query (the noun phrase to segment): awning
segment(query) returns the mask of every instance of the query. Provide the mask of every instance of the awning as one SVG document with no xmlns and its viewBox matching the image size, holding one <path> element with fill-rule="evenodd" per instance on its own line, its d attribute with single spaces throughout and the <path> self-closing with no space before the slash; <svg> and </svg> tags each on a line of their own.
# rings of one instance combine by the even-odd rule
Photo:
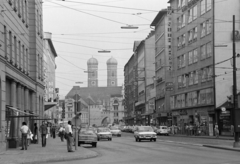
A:
<svg viewBox="0 0 240 164">
<path fill-rule="evenodd" d="M 12 111 L 16 112 L 16 115 L 7 115 L 8 118 L 12 118 L 23 117 L 37 117 L 39 116 L 35 114 L 31 111 L 28 112 L 20 110 L 11 106 L 7 106 L 9 105 L 5 106 L 9 109 L 14 110 Z M 21 114 L 23 115 L 20 115 Z"/>
<path fill-rule="evenodd" d="M 145 101 L 138 101 L 140 102 L 136 102 L 135 105 L 136 106 L 144 105 L 145 103 Z"/>
<path fill-rule="evenodd" d="M 52 107 L 56 106 L 57 104 L 57 102 L 44 102 L 44 105 L 45 111 L 51 108 Z"/>
</svg>

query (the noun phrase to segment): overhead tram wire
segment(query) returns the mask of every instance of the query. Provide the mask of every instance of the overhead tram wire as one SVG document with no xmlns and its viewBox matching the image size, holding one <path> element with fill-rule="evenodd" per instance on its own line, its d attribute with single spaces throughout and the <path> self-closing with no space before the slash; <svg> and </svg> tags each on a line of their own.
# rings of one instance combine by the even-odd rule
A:
<svg viewBox="0 0 240 164">
<path fill-rule="evenodd" d="M 143 11 L 158 12 L 160 11 L 157 10 L 144 9 L 134 8 L 123 7 L 117 6 L 106 5 L 96 4 L 92 3 L 82 2 L 68 1 L 70 0 L 67 1 L 65 0 L 65 2 L 74 3 L 78 3 L 87 5 L 91 5 L 104 7 L 117 8 L 129 10 L 134 10 Z M 54 0 L 57 1 L 63 1 L 61 0 Z"/>
<path fill-rule="evenodd" d="M 65 7 L 69 9 L 75 10 L 75 11 L 83 13 L 89 15 L 100 18 L 101 19 L 102 19 L 113 22 L 120 24 L 127 25 L 129 24 L 121 22 L 106 18 L 92 14 L 78 10 L 74 8 L 73 8 L 63 5 L 53 2 L 49 1 L 48 2 L 52 3 Z"/>
</svg>

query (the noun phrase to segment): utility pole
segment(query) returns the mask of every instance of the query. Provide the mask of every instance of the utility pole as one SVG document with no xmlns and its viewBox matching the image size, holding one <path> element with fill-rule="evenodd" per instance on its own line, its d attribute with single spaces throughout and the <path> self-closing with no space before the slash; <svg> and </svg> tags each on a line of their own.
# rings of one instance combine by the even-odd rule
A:
<svg viewBox="0 0 240 164">
<path fill-rule="evenodd" d="M 234 131 L 235 133 L 234 138 L 235 140 L 233 144 L 233 147 L 240 147 L 239 142 L 239 132 L 238 134 L 239 127 L 238 123 L 236 115 L 237 116 L 239 112 L 238 105 L 237 86 L 236 69 L 237 71 L 236 66 L 236 52 L 235 35 L 235 15 L 233 15 L 233 111 Z"/>
</svg>

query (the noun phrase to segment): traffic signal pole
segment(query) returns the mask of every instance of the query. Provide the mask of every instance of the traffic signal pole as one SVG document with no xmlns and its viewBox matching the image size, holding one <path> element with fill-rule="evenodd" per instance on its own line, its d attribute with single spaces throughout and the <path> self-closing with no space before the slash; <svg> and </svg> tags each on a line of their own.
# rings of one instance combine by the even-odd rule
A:
<svg viewBox="0 0 240 164">
<path fill-rule="evenodd" d="M 235 140 L 233 144 L 233 147 L 240 147 L 239 140 L 239 134 L 238 130 L 239 126 L 237 122 L 238 122 L 237 119 L 236 115 L 237 116 L 239 112 L 236 110 L 239 110 L 238 107 L 237 85 L 236 70 L 237 72 L 236 65 L 236 52 L 235 35 L 235 15 L 233 15 L 233 113 L 234 127 L 234 131 L 235 133 L 234 138 Z"/>
</svg>

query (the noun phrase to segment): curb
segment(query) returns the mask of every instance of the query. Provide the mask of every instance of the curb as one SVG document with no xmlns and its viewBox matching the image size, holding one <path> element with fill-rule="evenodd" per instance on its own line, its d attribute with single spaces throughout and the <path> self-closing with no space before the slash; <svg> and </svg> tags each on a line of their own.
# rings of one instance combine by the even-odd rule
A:
<svg viewBox="0 0 240 164">
<path fill-rule="evenodd" d="M 38 160 L 26 162 L 22 162 L 19 164 L 40 164 L 52 162 L 53 163 L 58 162 L 71 161 L 82 160 L 87 159 L 94 158 L 98 156 L 98 153 L 96 152 L 95 151 L 93 155 L 87 155 L 83 157 L 76 157 L 78 156 L 72 157 L 67 157 L 67 158 L 65 157 L 56 159 Z"/>
<path fill-rule="evenodd" d="M 190 138 L 194 138 L 207 139 L 212 139 L 225 140 L 233 140 L 235 139 L 225 138 L 219 138 L 211 137 L 207 137 L 193 136 L 183 136 L 173 135 L 169 135 L 169 137 L 179 137 Z"/>
<path fill-rule="evenodd" d="M 210 148 L 219 149 L 231 151 L 240 152 L 240 149 L 229 148 L 227 147 L 223 147 L 211 145 L 203 145 L 201 146 Z"/>
</svg>

